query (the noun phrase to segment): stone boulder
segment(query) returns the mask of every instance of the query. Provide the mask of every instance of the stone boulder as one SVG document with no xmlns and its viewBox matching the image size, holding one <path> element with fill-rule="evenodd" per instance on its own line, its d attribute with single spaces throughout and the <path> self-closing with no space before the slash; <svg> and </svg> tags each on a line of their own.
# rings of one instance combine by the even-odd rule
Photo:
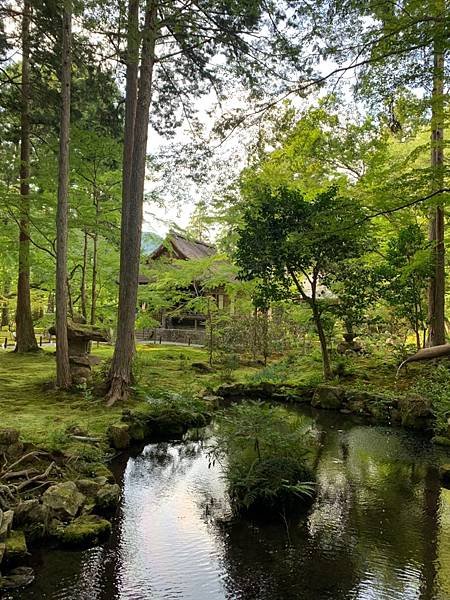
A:
<svg viewBox="0 0 450 600">
<path fill-rule="evenodd" d="M 14 527 L 19 527 L 24 530 L 27 541 L 32 542 L 42 539 L 46 533 L 49 514 L 49 508 L 40 503 L 39 499 L 31 499 L 22 502 L 15 507 L 14 518 Z"/>
<path fill-rule="evenodd" d="M 96 506 L 100 511 L 110 511 L 115 509 L 119 503 L 121 490 L 119 485 L 115 484 L 105 484 L 99 489 L 95 498 Z"/>
<path fill-rule="evenodd" d="M 24 532 L 21 530 L 12 530 L 9 535 L 9 536 L 5 541 L 5 561 L 8 566 L 16 566 L 21 563 L 22 563 L 27 559 L 29 555 Z"/>
<path fill-rule="evenodd" d="M 3 512 L 0 508 L 0 542 L 5 541 L 8 537 L 10 533 L 12 527 L 14 516 L 14 511 L 10 510 Z"/>
<path fill-rule="evenodd" d="M 79 512 L 85 500 L 85 496 L 78 489 L 76 485 L 73 481 L 68 481 L 51 486 L 42 494 L 43 505 L 48 508 L 52 515 L 62 520 L 67 520 L 76 516 Z"/>
<path fill-rule="evenodd" d="M 110 426 L 108 430 L 108 436 L 110 443 L 112 447 L 118 450 L 122 450 L 129 447 L 130 443 L 129 425 L 127 423 L 119 422 Z"/>
<path fill-rule="evenodd" d="M 13 458 L 17 457 L 22 453 L 23 449 L 23 443 L 19 440 L 20 434 L 16 429 L 8 428 L 2 428 L 0 431 L 0 455 L 3 455 L 8 458 Z"/>
<path fill-rule="evenodd" d="M 86 548 L 100 544 L 108 538 L 111 532 L 111 525 L 109 521 L 96 515 L 84 515 L 77 518 L 66 526 L 61 526 L 56 529 L 56 537 L 62 545 L 73 548 Z"/>
<path fill-rule="evenodd" d="M 412 429 L 421 430 L 431 429 L 433 424 L 433 413 L 430 399 L 420 396 L 407 396 L 399 399 L 399 407 L 401 418 L 401 423 L 404 427 Z"/>
<path fill-rule="evenodd" d="M 343 404 L 345 393 L 343 389 L 337 386 L 321 385 L 317 387 L 312 400 L 312 406 L 318 408 L 335 410 L 341 408 Z"/>
</svg>

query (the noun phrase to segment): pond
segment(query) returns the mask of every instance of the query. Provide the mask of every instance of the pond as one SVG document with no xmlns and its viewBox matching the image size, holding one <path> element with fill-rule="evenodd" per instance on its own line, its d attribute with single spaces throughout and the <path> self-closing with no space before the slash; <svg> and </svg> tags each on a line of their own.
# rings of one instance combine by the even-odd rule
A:
<svg viewBox="0 0 450 600">
<path fill-rule="evenodd" d="M 232 519 L 219 464 L 209 465 L 206 441 L 191 441 L 147 445 L 138 456 L 129 458 L 118 468 L 123 479 L 123 497 L 112 538 L 107 545 L 82 552 L 43 551 L 32 557 L 37 574 L 35 583 L 24 591 L 6 596 L 11 599 L 106 600 L 194 599 L 199 600 L 241 599 L 268 600 L 339 600 L 343 599 L 374 600 L 450 600 L 450 491 L 439 486 L 438 465 L 449 456 L 436 449 L 425 439 L 401 430 L 363 425 L 337 415 L 323 411 L 310 416 L 322 443 L 318 460 L 318 495 L 307 513 L 285 521 L 264 524 Z"/>
</svg>

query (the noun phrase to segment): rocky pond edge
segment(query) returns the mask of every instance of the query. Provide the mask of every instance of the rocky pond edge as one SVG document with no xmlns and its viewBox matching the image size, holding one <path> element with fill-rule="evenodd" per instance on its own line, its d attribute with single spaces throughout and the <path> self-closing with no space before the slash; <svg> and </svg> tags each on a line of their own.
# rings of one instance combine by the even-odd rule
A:
<svg viewBox="0 0 450 600">
<path fill-rule="evenodd" d="M 18 500 L 10 495 L 4 480 L 0 479 L 0 591 L 22 587 L 32 582 L 34 577 L 32 569 L 28 567 L 29 547 L 45 544 L 55 547 L 74 548 L 88 548 L 108 540 L 112 527 L 110 520 L 120 502 L 121 490 L 112 473 L 104 463 L 91 464 L 90 471 L 67 479 L 62 465 L 56 467 L 60 481 L 47 485 L 37 494 Z M 203 395 L 204 409 L 193 413 L 168 412 L 157 416 L 144 410 L 123 410 L 120 420 L 110 425 L 107 434 L 109 445 L 117 452 L 129 451 L 151 442 L 181 438 L 188 429 L 203 427 L 211 421 L 214 411 L 230 403 L 249 399 L 284 403 L 309 405 L 317 409 L 337 411 L 343 414 L 358 416 L 368 423 L 399 426 L 431 434 L 434 429 L 434 417 L 430 401 L 420 396 L 397 396 L 356 389 L 341 385 L 321 384 L 314 387 L 264 383 L 235 383 L 223 384 L 210 393 Z M 0 429 L 0 453 L 16 461 L 22 461 L 21 468 L 27 467 L 26 452 L 31 456 L 35 453 L 21 444 L 18 431 L 11 429 Z M 450 422 L 447 432 L 431 438 L 434 443 L 450 447 Z M 441 465 L 441 475 L 444 486 L 450 485 L 450 464 Z"/>
</svg>

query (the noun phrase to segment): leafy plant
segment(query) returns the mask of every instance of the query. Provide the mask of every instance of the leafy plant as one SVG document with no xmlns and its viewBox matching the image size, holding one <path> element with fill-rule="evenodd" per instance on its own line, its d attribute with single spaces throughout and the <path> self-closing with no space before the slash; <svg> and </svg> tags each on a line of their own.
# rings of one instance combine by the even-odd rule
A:
<svg viewBox="0 0 450 600">
<path fill-rule="evenodd" d="M 430 399 L 432 403 L 432 410 L 436 420 L 435 426 L 437 433 L 444 434 L 448 433 L 450 426 L 449 420 L 450 418 L 450 371 L 448 367 L 441 364 L 430 369 L 428 373 L 418 379 L 413 388 L 416 393 Z"/>
<path fill-rule="evenodd" d="M 288 508 L 293 504 L 298 504 L 298 500 L 312 495 L 314 490 L 313 475 L 309 461 L 313 444 L 309 424 L 299 417 L 290 415 L 286 410 L 258 402 L 244 402 L 222 412 L 217 419 L 217 431 L 210 450 L 210 461 L 223 461 L 225 465 L 225 475 L 232 504 L 237 512 L 269 510 L 273 513 Z"/>
</svg>

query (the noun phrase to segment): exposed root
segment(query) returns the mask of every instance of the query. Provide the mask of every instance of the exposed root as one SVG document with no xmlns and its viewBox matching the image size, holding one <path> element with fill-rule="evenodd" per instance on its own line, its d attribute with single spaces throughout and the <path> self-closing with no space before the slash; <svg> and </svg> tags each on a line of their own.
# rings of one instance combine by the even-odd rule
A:
<svg viewBox="0 0 450 600">
<path fill-rule="evenodd" d="M 113 406 L 117 401 L 124 401 L 128 400 L 130 393 L 130 385 L 128 381 L 121 377 L 113 376 L 110 383 L 110 387 L 108 392 L 106 396 L 106 406 L 109 407 Z"/>
</svg>

